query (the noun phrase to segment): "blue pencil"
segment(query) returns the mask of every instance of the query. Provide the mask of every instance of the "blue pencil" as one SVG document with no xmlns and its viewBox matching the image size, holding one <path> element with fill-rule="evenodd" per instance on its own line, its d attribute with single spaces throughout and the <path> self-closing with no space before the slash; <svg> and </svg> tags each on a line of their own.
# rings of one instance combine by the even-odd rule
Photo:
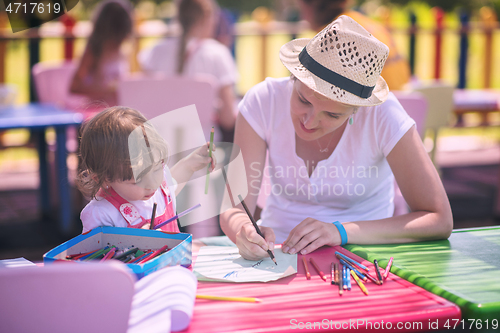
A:
<svg viewBox="0 0 500 333">
<path fill-rule="evenodd" d="M 347 283 L 346 270 L 346 266 L 342 265 L 342 269 L 343 281 L 343 289 L 346 290 L 347 290 Z"/>
</svg>

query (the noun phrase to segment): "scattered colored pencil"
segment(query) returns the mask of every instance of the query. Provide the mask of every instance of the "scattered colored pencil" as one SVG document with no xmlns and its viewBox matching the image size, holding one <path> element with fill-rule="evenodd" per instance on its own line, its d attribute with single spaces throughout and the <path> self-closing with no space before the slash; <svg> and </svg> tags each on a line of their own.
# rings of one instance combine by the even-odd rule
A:
<svg viewBox="0 0 500 333">
<path fill-rule="evenodd" d="M 383 276 L 383 280 L 386 280 L 390 271 L 393 261 L 393 257 L 390 257 L 389 261 L 385 269 Z"/>
<path fill-rule="evenodd" d="M 340 263 L 348 267 L 349 269 L 354 271 L 358 276 L 360 278 L 364 281 L 368 280 L 367 279 L 365 275 L 365 273 L 360 272 L 349 263 L 342 259 L 339 259 Z"/>
<path fill-rule="evenodd" d="M 153 227 L 153 229 L 157 229 L 185 215 L 189 213 L 195 209 L 201 207 L 201 204 L 198 203 L 198 204 L 180 213 Z"/>
<path fill-rule="evenodd" d="M 343 289 L 346 290 L 347 290 L 347 267 L 344 265 L 342 265 L 342 273 Z"/>
<path fill-rule="evenodd" d="M 368 295 L 368 291 L 364 285 L 359 279 L 356 274 L 352 271 L 351 270 L 351 274 L 355 281 L 358 285 L 361 290 L 366 294 L 364 295 Z"/>
<path fill-rule="evenodd" d="M 152 216 L 150 222 L 150 229 L 154 229 L 154 222 L 156 214 L 157 205 L 156 201 L 153 206 L 152 212 Z"/>
<path fill-rule="evenodd" d="M 207 167 L 207 172 L 205 188 L 205 194 L 208 194 L 209 181 L 210 175 L 211 162 L 210 161 Z M 210 135 L 209 154 L 210 159 L 212 156 L 212 152 L 214 137 L 214 127 L 212 127 Z"/>
<path fill-rule="evenodd" d="M 355 260 L 337 251 L 336 250 L 335 254 L 337 257 L 337 258 L 341 257 L 345 260 L 359 267 L 364 270 L 369 271 L 369 268 Z"/>
<path fill-rule="evenodd" d="M 325 274 L 321 271 L 319 267 L 313 259 L 314 258 L 311 258 L 309 259 L 311 263 L 314 267 L 317 272 L 321 278 L 322 279 L 326 282 L 327 279 Z"/>
<path fill-rule="evenodd" d="M 244 201 L 241 195 L 238 195 L 239 200 L 240 200 L 243 207 L 257 232 L 261 237 L 265 239 L 265 238 L 249 210 Z M 276 260 L 274 256 L 274 255 L 270 249 L 267 250 L 267 251 L 270 257 L 277 266 L 277 264 Z"/>
<path fill-rule="evenodd" d="M 306 279 L 309 280 L 311 279 L 311 275 L 309 270 L 308 267 L 307 261 L 305 256 L 302 257 L 302 258 L 306 274 Z"/>
<path fill-rule="evenodd" d="M 350 275 L 351 271 L 349 267 L 346 267 L 346 272 L 347 286 L 347 290 L 349 290 L 350 291 L 352 286 L 351 285 L 351 279 Z"/>
<path fill-rule="evenodd" d="M 224 297 L 220 296 L 202 295 L 196 295 L 196 298 L 199 299 L 215 300 L 220 301 L 226 301 L 245 302 L 251 302 L 255 303 L 258 302 L 262 302 L 262 300 L 258 298 L 242 297 Z"/>
<path fill-rule="evenodd" d="M 365 273 L 365 275 L 369 280 L 378 285 L 381 285 L 380 281 L 369 274 L 367 273 Z"/>
<path fill-rule="evenodd" d="M 383 282 L 383 281 L 380 271 L 378 263 L 378 262 L 375 258 L 374 263 L 377 278 L 379 281 L 381 285 Z"/>
<path fill-rule="evenodd" d="M 339 268 L 337 263 L 335 263 L 334 266 L 334 271 L 335 283 L 338 284 L 339 284 Z"/>
</svg>

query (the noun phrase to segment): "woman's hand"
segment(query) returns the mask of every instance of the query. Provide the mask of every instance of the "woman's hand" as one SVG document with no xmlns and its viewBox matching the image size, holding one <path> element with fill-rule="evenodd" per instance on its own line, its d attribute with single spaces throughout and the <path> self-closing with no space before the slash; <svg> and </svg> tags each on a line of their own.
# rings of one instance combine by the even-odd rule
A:
<svg viewBox="0 0 500 333">
<path fill-rule="evenodd" d="M 248 260 L 258 260 L 270 256 L 267 252 L 268 249 L 274 251 L 275 234 L 271 228 L 267 227 L 258 227 L 266 239 L 260 236 L 255 229 L 252 223 L 244 223 L 240 230 L 236 235 L 236 244 L 239 249 L 239 252 L 242 257 Z"/>
<path fill-rule="evenodd" d="M 335 225 L 331 223 L 322 222 L 312 218 L 307 218 L 292 229 L 287 239 L 283 242 L 282 249 L 283 252 L 292 254 L 300 252 L 302 254 L 307 254 L 312 252 L 322 246 L 326 245 L 330 246 L 341 245 L 341 237 Z"/>
</svg>

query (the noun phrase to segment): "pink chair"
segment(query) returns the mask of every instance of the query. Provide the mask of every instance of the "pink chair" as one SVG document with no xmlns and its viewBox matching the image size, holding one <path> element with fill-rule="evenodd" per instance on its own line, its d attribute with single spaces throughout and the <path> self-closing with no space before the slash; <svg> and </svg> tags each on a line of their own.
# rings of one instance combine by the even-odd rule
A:
<svg viewBox="0 0 500 333">
<path fill-rule="evenodd" d="M 180 76 L 168 77 L 159 74 L 151 76 L 139 75 L 123 79 L 118 84 L 117 92 L 119 104 L 137 109 L 149 119 L 186 106 L 194 104 L 196 106 L 204 134 L 209 135 L 211 127 L 215 125 L 215 91 L 213 81 L 210 76 L 200 76 L 195 78 L 181 77 Z"/>
<path fill-rule="evenodd" d="M 76 63 L 69 61 L 64 62 L 41 62 L 33 65 L 32 72 L 39 102 L 46 103 L 52 103 L 64 108 L 81 111 L 87 108 L 88 104 L 88 99 L 84 96 L 70 93 L 69 90 L 73 76 L 76 70 Z"/>
<path fill-rule="evenodd" d="M 42 267 L 38 266 L 0 269 L 0 298 L 2 302 L 2 309 L 0 313 L 0 332 L 46 332 L 57 333 L 120 332 L 125 333 L 128 328 L 128 323 L 133 296 L 135 279 L 121 264 L 111 263 L 90 263 L 86 264 L 74 263 L 54 263 Z"/>
</svg>

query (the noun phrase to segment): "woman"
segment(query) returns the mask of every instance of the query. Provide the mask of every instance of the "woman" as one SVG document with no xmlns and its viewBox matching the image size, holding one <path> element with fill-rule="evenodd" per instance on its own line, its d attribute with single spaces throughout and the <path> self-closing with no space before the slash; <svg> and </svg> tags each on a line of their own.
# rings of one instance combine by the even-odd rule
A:
<svg viewBox="0 0 500 333">
<path fill-rule="evenodd" d="M 380 74 L 389 53 L 388 47 L 379 41 L 348 16 L 340 16 L 312 39 L 298 39 L 285 44 L 280 51 L 280 58 L 292 74 L 292 78 L 280 79 L 268 79 L 250 90 L 239 105 L 240 111 L 236 123 L 235 142 L 241 149 L 246 169 L 249 194 L 245 200 L 251 212 L 255 207 L 267 149 L 269 154 L 269 168 L 272 190 L 263 212 L 261 230 L 266 238 L 259 237 L 240 205 L 221 215 L 221 226 L 226 235 L 237 245 L 243 258 L 256 260 L 267 256 L 267 250 L 274 247 L 274 242 L 283 243 L 282 250 L 286 253 L 309 253 L 324 245 L 391 243 L 447 238 L 452 230 L 452 215 L 447 197 L 439 177 L 423 146 L 412 120 L 401 107 Z M 409 214 L 393 217 L 394 176 L 411 210 Z"/>
</svg>

